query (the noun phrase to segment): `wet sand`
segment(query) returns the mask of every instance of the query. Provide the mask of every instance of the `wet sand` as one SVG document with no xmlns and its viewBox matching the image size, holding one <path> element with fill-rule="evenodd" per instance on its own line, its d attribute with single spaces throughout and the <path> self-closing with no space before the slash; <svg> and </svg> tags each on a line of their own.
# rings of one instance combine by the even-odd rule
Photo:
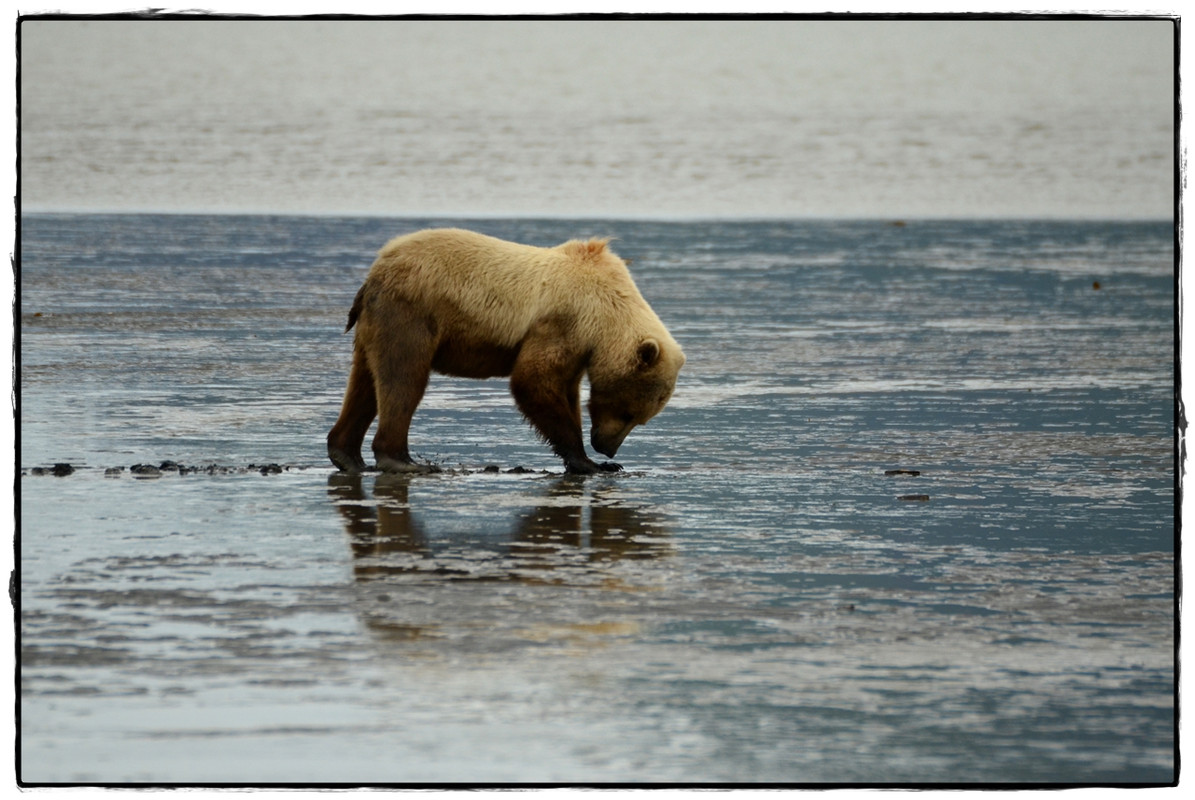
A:
<svg viewBox="0 0 1195 800">
<path fill-rule="evenodd" d="M 336 414 L 349 360 L 342 318 L 376 245 L 407 222 L 292 218 L 40 217 L 24 227 L 21 297 L 20 607 L 21 778 L 28 783 L 876 782 L 1017 783 L 1167 782 L 1174 771 L 1174 538 L 1172 256 L 1164 226 L 937 223 L 676 224 L 489 221 L 491 233 L 536 241 L 615 232 L 645 294 L 691 355 L 673 402 L 618 453 L 626 473 L 571 479 L 519 418 L 503 383 L 435 379 L 411 431 L 417 457 L 444 470 L 421 476 L 340 475 L 322 457 L 322 438 Z"/>
</svg>

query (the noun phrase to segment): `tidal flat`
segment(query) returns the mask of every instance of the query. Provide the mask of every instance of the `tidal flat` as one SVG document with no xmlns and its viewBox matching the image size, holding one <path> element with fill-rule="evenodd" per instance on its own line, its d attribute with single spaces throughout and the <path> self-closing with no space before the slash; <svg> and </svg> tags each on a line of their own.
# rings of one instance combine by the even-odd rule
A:
<svg viewBox="0 0 1195 800">
<path fill-rule="evenodd" d="M 610 783 L 1159 784 L 1175 777 L 1175 253 L 1169 223 L 918 221 L 697 222 L 409 219 L 208 215 L 30 214 L 22 218 L 19 265 L 19 778 L 25 783 L 211 784 Z M 411 476 L 338 474 L 322 453 L 344 389 L 351 347 L 344 316 L 376 250 L 392 235 L 446 223 L 543 246 L 582 236 L 608 236 L 689 358 L 669 407 L 622 446 L 623 474 L 570 478 L 517 414 L 504 382 L 434 378 L 412 427 L 412 452 L 443 472 Z"/>
</svg>

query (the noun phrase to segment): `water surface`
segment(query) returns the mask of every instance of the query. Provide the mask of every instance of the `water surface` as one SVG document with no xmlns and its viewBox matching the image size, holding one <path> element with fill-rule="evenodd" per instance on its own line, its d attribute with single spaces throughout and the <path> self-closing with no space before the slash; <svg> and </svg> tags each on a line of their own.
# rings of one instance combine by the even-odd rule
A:
<svg viewBox="0 0 1195 800">
<path fill-rule="evenodd" d="M 25 215 L 20 238 L 20 769 L 24 782 L 1063 782 L 1167 782 L 1174 776 L 1174 257 L 1170 225 L 1155 223 L 963 222 L 661 222 L 116 215 Z M 515 411 L 504 383 L 435 378 L 412 428 L 412 451 L 446 471 L 416 478 L 337 475 L 321 454 L 346 378 L 352 338 L 341 334 L 347 309 L 376 249 L 390 236 L 445 221 L 544 246 L 576 236 L 607 235 L 690 357 L 671 405 L 619 451 L 625 474 L 569 479 Z M 130 466 L 169 462 L 157 477 L 138 477 Z M 59 462 L 73 465 L 72 475 L 34 474 Z"/>
<path fill-rule="evenodd" d="M 1176 22 L 1166 20 L 753 20 L 725 21 L 384 21 L 344 22 L 27 20 L 20 27 L 22 208 L 29 210 L 255 211 L 327 214 L 672 217 L 1170 217 L 1174 207 Z"/>
</svg>

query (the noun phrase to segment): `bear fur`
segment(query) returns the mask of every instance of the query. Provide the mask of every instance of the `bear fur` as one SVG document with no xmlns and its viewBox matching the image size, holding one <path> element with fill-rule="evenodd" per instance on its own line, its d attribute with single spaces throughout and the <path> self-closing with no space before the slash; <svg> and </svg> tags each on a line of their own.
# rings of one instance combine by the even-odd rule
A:
<svg viewBox="0 0 1195 800">
<path fill-rule="evenodd" d="M 607 240 L 569 241 L 550 249 L 523 245 L 460 229 L 430 229 L 395 238 L 383 247 L 351 306 L 346 332 L 356 326 L 352 366 L 341 412 L 327 439 L 329 457 L 338 468 L 355 473 L 365 468 L 360 447 L 375 415 L 379 422 L 372 445 L 378 469 L 389 472 L 419 471 L 408 451 L 408 429 L 432 372 L 474 378 L 510 376 L 510 388 L 519 410 L 563 461 L 567 472 L 584 474 L 622 469 L 611 461 L 599 465 L 587 456 L 583 442 L 579 390 L 583 375 L 590 383 L 591 445 L 611 459 L 631 429 L 652 419 L 669 400 L 685 356 L 638 290 L 624 262 L 607 247 Z"/>
</svg>

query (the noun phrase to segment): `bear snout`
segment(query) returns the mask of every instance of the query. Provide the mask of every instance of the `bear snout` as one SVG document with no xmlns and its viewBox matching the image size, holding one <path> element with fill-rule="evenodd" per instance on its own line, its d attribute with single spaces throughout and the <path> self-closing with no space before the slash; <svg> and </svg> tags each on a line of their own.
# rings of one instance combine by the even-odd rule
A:
<svg viewBox="0 0 1195 800">
<path fill-rule="evenodd" d="M 634 425 L 629 424 L 622 428 L 612 431 L 595 426 L 591 433 L 591 444 L 596 451 L 609 458 L 613 458 L 616 454 L 623 441 Z"/>
</svg>

